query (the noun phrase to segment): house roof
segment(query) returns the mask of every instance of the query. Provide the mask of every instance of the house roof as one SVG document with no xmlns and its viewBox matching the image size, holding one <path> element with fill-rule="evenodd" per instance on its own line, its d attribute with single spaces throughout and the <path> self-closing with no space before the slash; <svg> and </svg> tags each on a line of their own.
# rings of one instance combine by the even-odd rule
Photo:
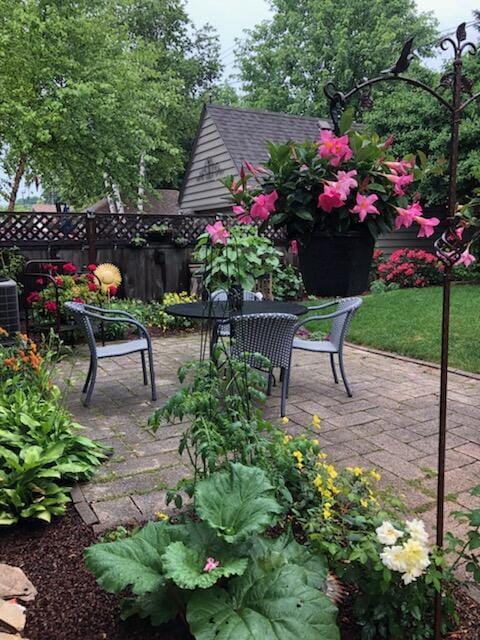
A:
<svg viewBox="0 0 480 640">
<path fill-rule="evenodd" d="M 320 129 L 332 129 L 330 121 L 318 118 L 257 110 L 211 105 L 206 105 L 204 113 L 208 114 L 215 123 L 224 142 L 235 164 L 239 168 L 246 161 L 257 164 L 265 162 L 268 156 L 266 140 L 279 143 L 290 141 L 299 142 L 318 139 Z"/>
<path fill-rule="evenodd" d="M 172 189 L 160 189 L 151 194 L 147 194 L 145 197 L 143 212 L 165 215 L 177 214 L 179 211 L 178 199 L 179 191 Z M 109 208 L 107 198 L 104 198 L 87 208 L 96 213 L 109 213 Z M 124 202 L 125 213 L 137 213 L 138 211 L 136 204 Z"/>
<path fill-rule="evenodd" d="M 55 213 L 57 212 L 57 208 L 55 204 L 43 203 L 36 203 L 32 205 L 31 211 L 35 213 Z"/>
</svg>

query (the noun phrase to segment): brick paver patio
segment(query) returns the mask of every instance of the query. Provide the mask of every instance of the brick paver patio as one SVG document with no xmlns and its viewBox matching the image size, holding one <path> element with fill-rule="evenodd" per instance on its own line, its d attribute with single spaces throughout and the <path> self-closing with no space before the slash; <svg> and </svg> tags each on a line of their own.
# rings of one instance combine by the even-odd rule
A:
<svg viewBox="0 0 480 640">
<path fill-rule="evenodd" d="M 291 421 L 282 429 L 294 435 L 310 430 L 312 415 L 317 413 L 322 419 L 321 430 L 315 432 L 330 459 L 340 466 L 360 466 L 378 469 L 382 474 L 382 484 L 395 486 L 403 495 L 408 505 L 433 528 L 435 518 L 436 464 L 438 420 L 438 386 L 439 372 L 437 368 L 349 346 L 346 351 L 346 366 L 355 397 L 348 399 L 342 386 L 333 383 L 327 356 L 295 351 L 287 413 Z M 88 363 L 85 352 L 80 349 L 61 367 L 65 377 L 72 375 L 73 386 L 68 395 L 68 403 L 79 422 L 85 426 L 87 435 L 113 446 L 114 455 L 99 471 L 91 482 L 74 490 L 73 496 L 82 517 L 98 531 L 130 521 L 142 521 L 165 509 L 165 490 L 190 472 L 177 453 L 179 435 L 185 425 L 179 424 L 161 427 L 155 436 L 144 427 L 155 406 L 160 406 L 178 386 L 176 371 L 184 360 L 198 356 L 200 339 L 197 334 L 155 339 L 154 344 L 159 399 L 157 403 L 150 403 L 148 387 L 143 387 L 139 357 L 127 357 L 102 361 L 91 408 L 81 406 L 80 394 Z M 449 398 L 446 487 L 447 496 L 446 513 L 480 503 L 467 492 L 480 481 L 480 377 L 451 373 L 449 383 Z M 274 421 L 279 417 L 278 387 L 267 401 L 266 415 Z M 459 525 L 448 519 L 447 529 L 459 532 Z"/>
</svg>

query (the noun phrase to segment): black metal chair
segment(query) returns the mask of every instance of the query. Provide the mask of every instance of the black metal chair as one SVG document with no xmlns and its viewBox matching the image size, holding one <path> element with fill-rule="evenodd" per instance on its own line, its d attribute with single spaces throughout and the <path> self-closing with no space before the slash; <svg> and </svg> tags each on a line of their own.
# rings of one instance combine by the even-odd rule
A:
<svg viewBox="0 0 480 640">
<path fill-rule="evenodd" d="M 363 302 L 360 297 L 352 297 L 333 301 L 320 305 L 310 307 L 310 311 L 315 311 L 336 305 L 336 311 L 323 315 L 310 316 L 297 324 L 297 330 L 308 323 L 313 321 L 326 320 L 333 320 L 328 338 L 319 341 L 297 338 L 293 339 L 293 348 L 318 353 L 328 353 L 330 357 L 330 363 L 335 383 L 338 384 L 338 378 L 335 365 L 334 355 L 338 354 L 339 365 L 342 378 L 348 396 L 352 398 L 352 393 L 345 373 L 343 357 L 343 348 L 345 339 L 352 319 Z"/>
<path fill-rule="evenodd" d="M 252 366 L 256 366 L 255 354 L 259 354 L 268 360 L 270 364 L 268 389 L 270 393 L 272 377 L 272 371 L 275 367 L 280 369 L 280 379 L 282 383 L 281 394 L 281 416 L 285 416 L 286 401 L 288 394 L 288 387 L 293 341 L 299 319 L 294 314 L 255 314 L 243 316 L 234 316 L 229 320 L 231 329 L 231 354 L 236 357 L 242 357 L 242 354 L 247 354 L 247 362 Z"/>
<path fill-rule="evenodd" d="M 95 385 L 97 370 L 97 361 L 103 358 L 117 357 L 139 352 L 141 357 L 144 385 L 148 385 L 148 379 L 145 354 L 148 353 L 152 401 L 157 400 L 155 380 L 152 345 L 147 329 L 126 311 L 115 309 L 107 309 L 74 302 L 67 302 L 64 306 L 73 316 L 86 337 L 90 352 L 90 364 L 87 376 L 82 392 L 85 396 L 84 405 L 89 406 Z M 103 346 L 97 346 L 92 321 L 98 321 L 104 323 L 113 322 L 120 323 L 124 322 L 136 327 L 139 333 L 139 339 Z"/>
</svg>

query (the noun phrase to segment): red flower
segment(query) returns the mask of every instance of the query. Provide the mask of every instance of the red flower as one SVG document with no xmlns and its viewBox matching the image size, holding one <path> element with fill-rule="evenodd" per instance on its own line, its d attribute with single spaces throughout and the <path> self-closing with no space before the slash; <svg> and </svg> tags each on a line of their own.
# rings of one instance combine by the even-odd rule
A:
<svg viewBox="0 0 480 640">
<path fill-rule="evenodd" d="M 35 282 L 37 283 L 35 284 L 43 285 L 44 283 L 44 279 L 42 278 L 37 278 Z"/>
<path fill-rule="evenodd" d="M 97 266 L 97 265 L 92 263 L 87 266 L 87 270 L 91 271 L 92 272 L 96 270 Z"/>
<path fill-rule="evenodd" d="M 114 296 L 116 295 L 118 291 L 118 287 L 114 285 L 110 285 L 108 288 L 108 291 L 109 295 Z"/>
<path fill-rule="evenodd" d="M 88 285 L 88 290 L 92 292 L 96 292 L 98 290 L 98 286 L 93 282 L 89 282 Z"/>
<path fill-rule="evenodd" d="M 77 268 L 73 263 L 69 262 L 67 262 L 67 263 L 63 265 L 63 271 L 68 274 L 75 274 L 77 270 Z"/>
<path fill-rule="evenodd" d="M 57 303 L 54 301 L 48 300 L 50 301 L 45 302 L 44 307 L 44 308 L 47 312 L 54 313 L 57 311 Z"/>
<path fill-rule="evenodd" d="M 85 300 L 84 299 L 80 297 L 75 297 L 77 298 L 73 298 L 73 302 L 79 303 L 80 304 L 85 304 Z"/>
<path fill-rule="evenodd" d="M 36 302 L 40 301 L 41 298 L 38 292 L 36 291 L 32 291 L 34 292 L 29 293 L 26 299 L 26 300 L 28 304 L 32 304 Z"/>
<path fill-rule="evenodd" d="M 59 276 L 55 277 L 55 284 L 60 287 L 63 286 L 64 282 L 63 278 Z"/>
</svg>

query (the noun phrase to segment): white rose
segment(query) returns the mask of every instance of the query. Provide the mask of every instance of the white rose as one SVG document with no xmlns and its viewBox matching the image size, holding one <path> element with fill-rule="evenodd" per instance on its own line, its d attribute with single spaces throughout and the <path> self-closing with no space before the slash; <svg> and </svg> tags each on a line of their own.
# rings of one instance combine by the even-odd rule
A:
<svg viewBox="0 0 480 640">
<path fill-rule="evenodd" d="M 376 532 L 377 538 L 381 544 L 388 545 L 394 545 L 399 538 L 403 537 L 403 532 L 398 530 L 388 521 L 384 521 L 380 527 L 376 528 Z"/>
<path fill-rule="evenodd" d="M 428 545 L 428 534 L 425 528 L 424 522 L 418 519 L 414 519 L 410 521 L 406 521 L 406 530 L 410 535 L 412 539 L 418 542 L 423 545 Z"/>
</svg>

